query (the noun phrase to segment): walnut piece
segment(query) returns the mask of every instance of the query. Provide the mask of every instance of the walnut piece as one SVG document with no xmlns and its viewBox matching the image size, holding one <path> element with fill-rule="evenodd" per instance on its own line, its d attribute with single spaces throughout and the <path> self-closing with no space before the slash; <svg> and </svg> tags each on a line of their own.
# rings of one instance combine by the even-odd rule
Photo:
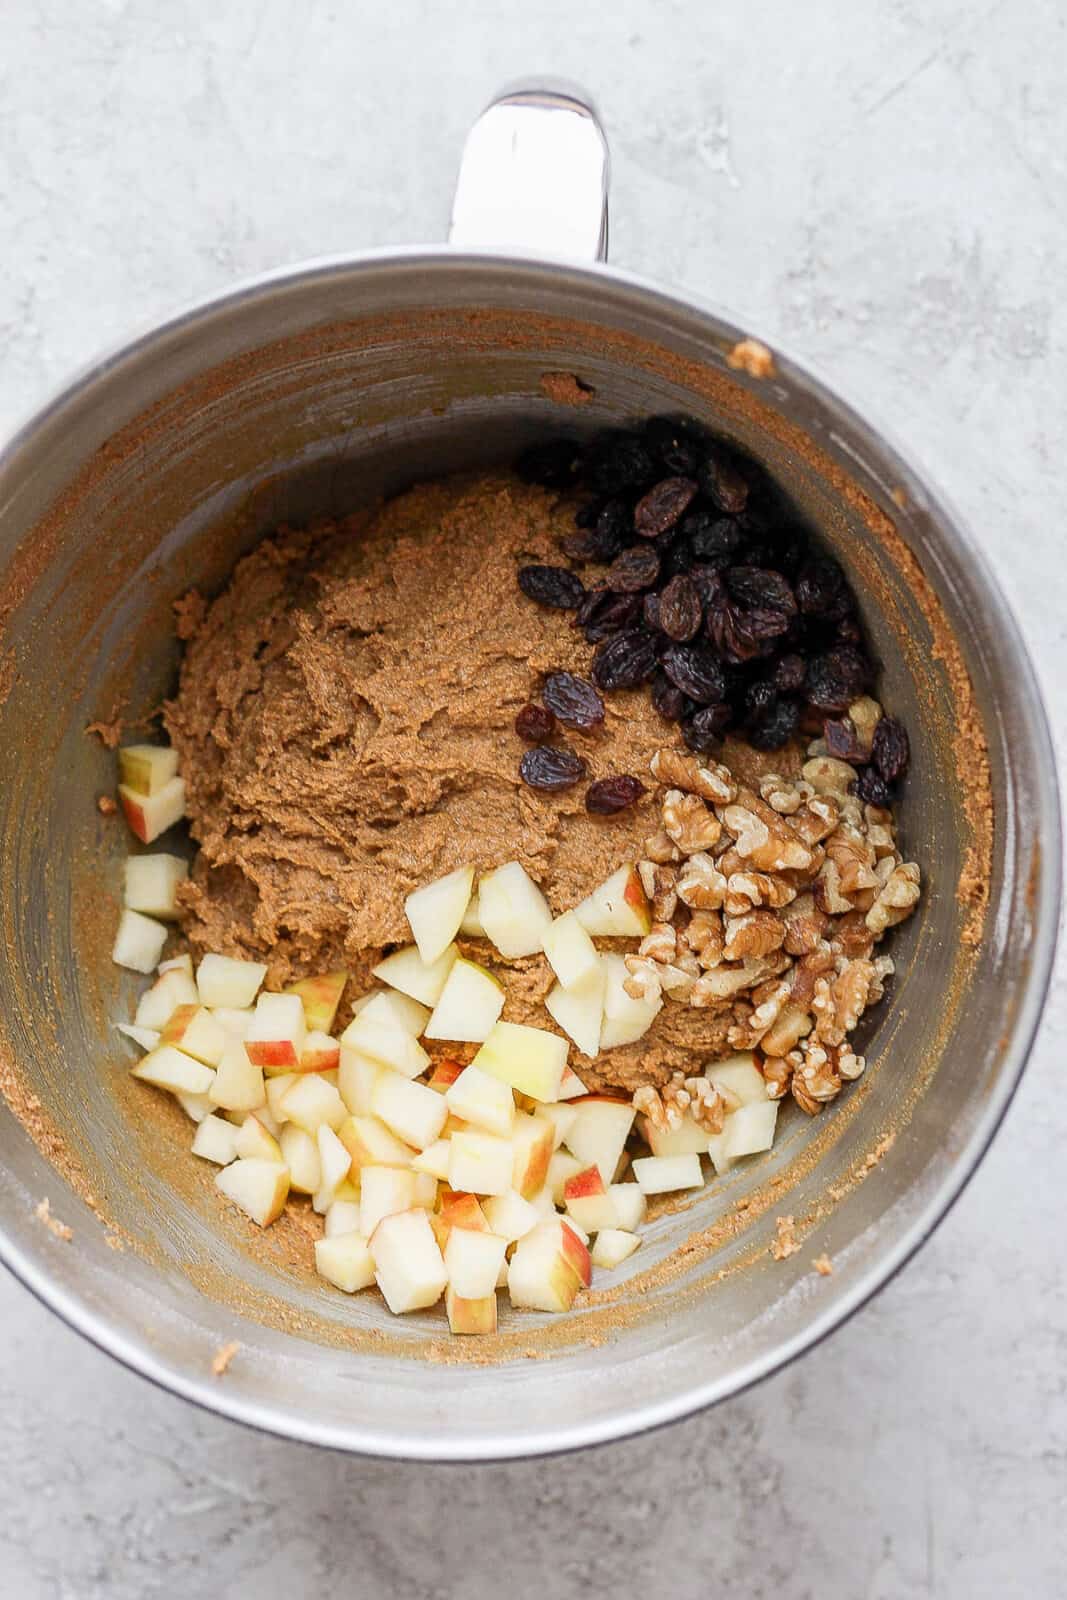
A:
<svg viewBox="0 0 1067 1600">
<path fill-rule="evenodd" d="M 663 748 L 652 757 L 651 769 L 654 776 L 667 787 L 698 796 L 714 804 L 729 804 L 736 798 L 737 784 L 728 768 L 715 762 L 703 764 L 696 758 L 674 749 Z"/>
<path fill-rule="evenodd" d="M 920 895 L 920 869 L 916 863 L 902 863 L 893 869 L 867 914 L 867 925 L 876 936 L 906 919 L 914 909 Z"/>
<path fill-rule="evenodd" d="M 649 932 L 642 940 L 638 948 L 638 957 L 646 957 L 658 963 L 672 962 L 677 954 L 677 934 L 671 923 L 660 923 L 654 922 Z"/>
<path fill-rule="evenodd" d="M 725 937 L 724 956 L 729 961 L 757 958 L 767 955 L 781 947 L 785 934 L 784 922 L 771 910 L 757 910 L 738 917 L 727 917 L 725 923 Z"/>
<path fill-rule="evenodd" d="M 686 905 L 695 910 L 717 910 L 722 906 L 727 890 L 727 880 L 710 855 L 702 851 L 697 851 L 688 857 L 676 880 L 677 895 Z"/>
<path fill-rule="evenodd" d="M 819 755 L 805 763 L 802 772 L 804 779 L 821 795 L 843 796 L 847 794 L 851 785 L 856 777 L 855 769 L 847 763 L 824 754 Z"/>
<path fill-rule="evenodd" d="M 669 790 L 664 799 L 662 811 L 664 830 L 685 856 L 710 849 L 718 842 L 722 831 L 721 823 L 716 815 L 699 796 L 686 794 L 679 790 Z"/>
<path fill-rule="evenodd" d="M 675 863 L 681 860 L 681 853 L 675 843 L 665 831 L 661 830 L 645 840 L 644 847 L 645 856 L 654 864 L 666 864 Z"/>
<path fill-rule="evenodd" d="M 776 774 L 768 774 L 760 780 L 759 790 L 761 797 L 779 814 L 792 814 L 799 810 L 803 802 L 803 797 L 798 787 Z"/>
</svg>

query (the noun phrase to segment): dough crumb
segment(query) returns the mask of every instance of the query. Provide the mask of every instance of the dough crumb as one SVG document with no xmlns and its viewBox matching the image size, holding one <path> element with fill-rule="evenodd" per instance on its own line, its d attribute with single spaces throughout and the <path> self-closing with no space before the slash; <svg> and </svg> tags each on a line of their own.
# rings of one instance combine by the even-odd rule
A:
<svg viewBox="0 0 1067 1600">
<path fill-rule="evenodd" d="M 211 1369 L 214 1376 L 221 1376 L 226 1373 L 232 1361 L 240 1348 L 239 1341 L 230 1341 L 219 1348 L 214 1356 Z"/>
<path fill-rule="evenodd" d="M 776 367 L 773 355 L 767 346 L 753 338 L 745 338 L 736 343 L 726 356 L 727 363 L 733 370 L 739 370 L 756 379 L 765 379 L 775 376 Z"/>
<path fill-rule="evenodd" d="M 812 1264 L 815 1271 L 821 1276 L 827 1277 L 833 1274 L 833 1266 L 829 1257 L 825 1253 L 813 1259 Z"/>
<path fill-rule="evenodd" d="M 539 380 L 542 391 L 553 403 L 573 407 L 580 407 L 589 403 L 596 395 L 596 389 L 572 373 L 563 371 L 544 372 Z"/>
<path fill-rule="evenodd" d="M 109 718 L 92 721 L 85 728 L 86 735 L 98 737 L 103 745 L 110 750 L 116 749 L 121 741 L 123 729 L 123 721 L 121 714 L 121 702 L 114 706 Z"/>
<path fill-rule="evenodd" d="M 801 1247 L 795 1236 L 795 1220 L 792 1215 L 780 1216 L 776 1219 L 777 1236 L 771 1247 L 771 1253 L 775 1260 L 781 1261 L 786 1259 L 799 1251 Z"/>
<path fill-rule="evenodd" d="M 97 798 L 97 809 L 101 815 L 109 817 L 116 814 L 118 808 L 114 799 L 110 795 L 102 794 Z"/>
<path fill-rule="evenodd" d="M 54 1237 L 65 1242 L 71 1241 L 73 1237 L 73 1230 L 59 1219 L 52 1215 L 49 1201 L 46 1196 L 38 1204 L 35 1209 L 35 1217 L 45 1225 Z"/>
</svg>

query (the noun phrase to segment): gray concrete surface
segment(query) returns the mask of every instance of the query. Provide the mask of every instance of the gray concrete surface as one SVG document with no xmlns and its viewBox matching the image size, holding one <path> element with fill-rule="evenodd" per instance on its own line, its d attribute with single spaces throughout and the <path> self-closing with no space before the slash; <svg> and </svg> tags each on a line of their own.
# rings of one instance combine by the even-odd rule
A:
<svg viewBox="0 0 1067 1600">
<path fill-rule="evenodd" d="M 0 428 L 100 346 L 182 301 L 299 255 L 441 235 L 464 127 L 500 82 L 545 68 L 581 79 L 599 92 L 615 155 L 613 246 L 617 261 L 701 292 L 796 348 L 926 461 L 969 517 L 1026 626 L 1062 738 L 1067 591 L 1062 554 L 1067 350 L 1067 212 L 1064 12 L 1056 0 L 822 0 L 792 8 L 770 0 L 459 3 L 296 0 L 0 0 Z M 661 1435 L 567 1460 L 449 1471 L 358 1462 L 254 1437 L 156 1393 L 68 1333 L 6 1276 L 0 1282 L 0 1593 L 36 1600 L 352 1595 L 435 1600 L 601 1593 L 835 1600 L 1054 1598 L 1067 1583 L 1067 1291 L 1064 1284 L 1063 1079 L 1067 1000 L 1061 972 L 1028 1078 L 994 1150 L 956 1211 L 904 1276 L 823 1348 L 750 1395 Z"/>
</svg>

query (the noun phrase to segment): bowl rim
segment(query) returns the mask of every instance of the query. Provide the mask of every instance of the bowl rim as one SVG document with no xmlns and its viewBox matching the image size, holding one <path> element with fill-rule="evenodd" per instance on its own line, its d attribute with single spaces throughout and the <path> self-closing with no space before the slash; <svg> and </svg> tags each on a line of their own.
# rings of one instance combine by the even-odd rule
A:
<svg viewBox="0 0 1067 1600">
<path fill-rule="evenodd" d="M 436 1430 L 391 1440 L 380 1430 L 342 1423 L 327 1426 L 301 1416 L 298 1407 L 249 1400 L 209 1376 L 192 1376 L 118 1328 L 50 1274 L 43 1249 L 26 1249 L 0 1216 L 0 1260 L 27 1289 L 73 1329 L 134 1373 L 216 1415 L 279 1437 L 370 1457 L 440 1463 L 536 1458 L 614 1442 L 672 1424 L 746 1390 L 821 1343 L 871 1300 L 915 1255 L 958 1200 L 983 1159 L 1014 1097 L 1040 1025 L 1056 953 L 1060 913 L 1062 842 L 1057 768 L 1043 695 L 1018 623 L 983 552 L 955 508 L 865 405 L 862 414 L 806 360 L 796 358 L 775 338 L 770 346 L 781 372 L 797 382 L 846 432 L 869 438 L 905 490 L 937 514 L 940 536 L 998 604 L 1002 650 L 1008 650 L 1029 711 L 1030 734 L 1037 756 L 1033 802 L 1040 822 L 1042 847 L 1033 875 L 1033 920 L 1029 962 L 1016 981 L 1020 999 L 997 1079 L 967 1137 L 916 1210 L 889 1241 L 879 1239 L 855 1282 L 804 1323 L 804 1328 L 721 1378 L 694 1385 L 657 1404 L 632 1403 L 620 1386 L 620 1406 L 611 1416 L 580 1424 L 553 1423 L 512 1436 L 449 1439 Z M 247 278 L 152 322 L 87 362 L 37 406 L 0 446 L 0 474 L 9 469 L 44 426 L 158 342 L 235 310 L 272 288 L 303 288 L 328 279 L 391 267 L 500 269 L 534 283 L 546 276 L 594 288 L 607 282 L 641 299 L 643 311 L 670 321 L 682 316 L 700 319 L 708 333 L 729 344 L 754 336 L 705 299 L 606 264 L 576 264 L 511 250 L 469 251 L 438 245 L 410 245 L 312 258 Z"/>
</svg>

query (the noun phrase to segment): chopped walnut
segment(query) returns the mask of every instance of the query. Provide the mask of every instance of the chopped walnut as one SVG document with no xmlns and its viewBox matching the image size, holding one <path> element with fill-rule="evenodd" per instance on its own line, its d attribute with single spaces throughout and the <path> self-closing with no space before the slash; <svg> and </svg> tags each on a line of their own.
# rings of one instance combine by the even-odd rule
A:
<svg viewBox="0 0 1067 1600">
<path fill-rule="evenodd" d="M 725 935 L 722 918 L 717 912 L 700 910 L 693 913 L 688 924 L 680 933 L 679 942 L 687 946 L 697 958 L 700 967 L 707 971 L 721 963 L 725 941 Z"/>
<path fill-rule="evenodd" d="M 836 1051 L 825 1048 L 816 1037 L 809 1036 L 803 1047 L 803 1064 L 794 1072 L 792 1091 L 799 1104 L 798 1086 L 805 1097 L 819 1105 L 827 1104 L 840 1092 L 842 1080 L 836 1068 Z"/>
<path fill-rule="evenodd" d="M 660 967 L 660 980 L 663 991 L 678 1001 L 688 999 L 700 973 L 699 965 L 695 974 L 678 963 L 667 963 Z"/>
<path fill-rule="evenodd" d="M 844 1081 L 854 1081 L 862 1075 L 866 1067 L 865 1057 L 856 1054 L 843 1047 L 838 1054 L 837 1070 Z"/>
<path fill-rule="evenodd" d="M 832 1275 L 833 1271 L 833 1267 L 831 1259 L 825 1253 L 812 1259 L 812 1266 L 816 1273 L 824 1277 Z"/>
<path fill-rule="evenodd" d="M 670 922 L 676 912 L 678 901 L 677 886 L 677 874 L 673 865 L 654 866 L 652 901 L 653 918 L 657 922 Z"/>
<path fill-rule="evenodd" d="M 684 1086 L 690 1095 L 689 1114 L 696 1124 L 710 1135 L 722 1133 L 726 1112 L 724 1101 L 717 1088 L 704 1077 L 693 1077 L 685 1080 Z"/>
<path fill-rule="evenodd" d="M 673 926 L 669 923 L 654 922 L 650 931 L 641 942 L 638 948 L 638 957 L 647 957 L 656 962 L 663 963 L 673 961 L 677 952 L 677 935 Z"/>
<path fill-rule="evenodd" d="M 809 847 L 817 845 L 830 836 L 838 826 L 840 819 L 840 809 L 833 796 L 824 795 L 812 797 L 790 820 L 790 824 Z"/>
<path fill-rule="evenodd" d="M 722 822 L 735 841 L 734 849 L 743 862 L 759 870 L 773 872 L 808 869 L 811 865 L 811 852 L 783 818 L 766 808 L 767 813 L 774 820 L 771 824 L 748 805 L 737 804 L 722 809 Z"/>
<path fill-rule="evenodd" d="M 811 1032 L 813 1025 L 810 1013 L 801 1006 L 790 1003 L 782 1006 L 773 1024 L 761 1038 L 760 1047 L 766 1056 L 781 1058 L 787 1056 L 801 1040 Z"/>
<path fill-rule="evenodd" d="M 830 925 L 827 915 L 816 907 L 812 896 L 806 895 L 797 899 L 785 918 L 785 934 L 784 947 L 789 954 L 799 956 L 807 954 L 818 947 Z"/>
<path fill-rule="evenodd" d="M 752 983 L 752 975 L 746 964 L 735 967 L 719 966 L 703 975 L 694 985 L 689 997 L 690 1005 L 696 1008 L 712 1007 L 750 987 Z"/>
<path fill-rule="evenodd" d="M 803 777 L 821 795 L 846 796 L 856 777 L 856 770 L 847 763 L 824 754 L 819 754 L 805 763 L 802 772 Z"/>
<path fill-rule="evenodd" d="M 789 985 L 785 983 L 772 984 L 768 993 L 760 996 L 745 1025 L 736 1025 L 729 1030 L 728 1041 L 735 1049 L 750 1050 L 758 1045 L 767 1031 L 776 1021 L 789 996 Z"/>
<path fill-rule="evenodd" d="M 857 744 L 865 760 L 870 757 L 875 728 L 883 715 L 881 704 L 869 696 L 862 696 L 848 707 L 848 715 L 856 731 Z"/>
<path fill-rule="evenodd" d="M 656 864 L 650 860 L 642 859 L 637 862 L 636 869 L 647 898 L 651 901 L 655 893 L 655 882 Z"/>
<path fill-rule="evenodd" d="M 675 863 L 681 860 L 681 853 L 675 843 L 665 831 L 660 830 L 645 840 L 644 845 L 645 856 L 654 864 L 666 864 Z"/>
<path fill-rule="evenodd" d="M 716 910 L 722 906 L 727 889 L 727 879 L 707 852 L 699 851 L 689 856 L 677 877 L 676 886 L 678 896 L 686 905 L 695 910 Z"/>
<path fill-rule="evenodd" d="M 803 802 L 803 798 L 797 786 L 789 782 L 777 774 L 768 774 L 760 781 L 759 790 L 762 799 L 780 814 L 793 814 L 799 810 Z"/>
<path fill-rule="evenodd" d="M 874 975 L 873 964 L 863 959 L 851 961 L 833 983 L 831 991 L 835 1007 L 836 1029 L 840 1036 L 831 1042 L 842 1045 L 846 1036 L 855 1029 L 861 1016 L 867 1007 Z"/>
<path fill-rule="evenodd" d="M 731 914 L 739 915 L 750 909 L 762 907 L 781 908 L 795 900 L 798 890 L 783 878 L 760 872 L 750 871 L 733 874 L 727 882 L 727 894 L 734 903 L 725 907 Z"/>
<path fill-rule="evenodd" d="M 653 1085 L 642 1085 L 635 1090 L 632 1097 L 633 1106 L 637 1112 L 647 1118 L 652 1127 L 658 1131 L 666 1131 L 668 1127 L 668 1113 L 660 1094 Z"/>
<path fill-rule="evenodd" d="M 714 804 L 729 804 L 737 795 L 737 784 L 728 768 L 715 762 L 703 764 L 694 757 L 677 750 L 665 748 L 657 752 L 651 763 L 652 774 L 666 787 L 696 795 Z"/>
<path fill-rule="evenodd" d="M 662 986 L 658 964 L 644 956 L 626 955 L 624 960 L 629 976 L 623 983 L 624 990 L 631 998 L 651 1001 L 659 998 Z"/>
<path fill-rule="evenodd" d="M 852 911 L 834 920 L 831 929 L 831 949 L 848 959 L 867 958 L 873 949 L 874 937 L 867 925 L 865 914 L 859 911 Z"/>
<path fill-rule="evenodd" d="M 844 915 L 854 909 L 851 901 L 845 898 L 841 890 L 840 877 L 836 863 L 828 857 L 820 869 L 814 888 L 815 903 L 819 910 L 830 916 Z"/>
<path fill-rule="evenodd" d="M 767 1087 L 768 1098 L 776 1100 L 782 1099 L 788 1091 L 793 1073 L 793 1064 L 784 1058 L 770 1057 L 762 1062 L 762 1071 Z"/>
<path fill-rule="evenodd" d="M 868 999 L 868 1006 L 878 1003 L 883 998 L 886 979 L 895 973 L 895 963 L 891 957 L 883 955 L 875 959 L 872 964 L 873 972 L 871 987 Z"/>
<path fill-rule="evenodd" d="M 916 863 L 903 863 L 893 869 L 867 915 L 867 926 L 877 935 L 904 920 L 912 913 L 920 895 L 920 869 Z"/>
<path fill-rule="evenodd" d="M 843 896 L 851 896 L 862 890 L 877 887 L 879 881 L 875 873 L 875 854 L 861 832 L 846 823 L 842 823 L 826 842 L 827 857 L 837 869 L 840 891 Z"/>
<path fill-rule="evenodd" d="M 708 850 L 718 842 L 722 829 L 719 819 L 699 796 L 685 794 L 679 790 L 670 790 L 665 797 L 662 812 L 665 831 L 685 856 Z"/>
<path fill-rule="evenodd" d="M 785 934 L 784 922 L 771 910 L 757 910 L 738 917 L 726 917 L 724 956 L 728 961 L 758 958 L 770 954 L 781 947 Z"/>
</svg>

